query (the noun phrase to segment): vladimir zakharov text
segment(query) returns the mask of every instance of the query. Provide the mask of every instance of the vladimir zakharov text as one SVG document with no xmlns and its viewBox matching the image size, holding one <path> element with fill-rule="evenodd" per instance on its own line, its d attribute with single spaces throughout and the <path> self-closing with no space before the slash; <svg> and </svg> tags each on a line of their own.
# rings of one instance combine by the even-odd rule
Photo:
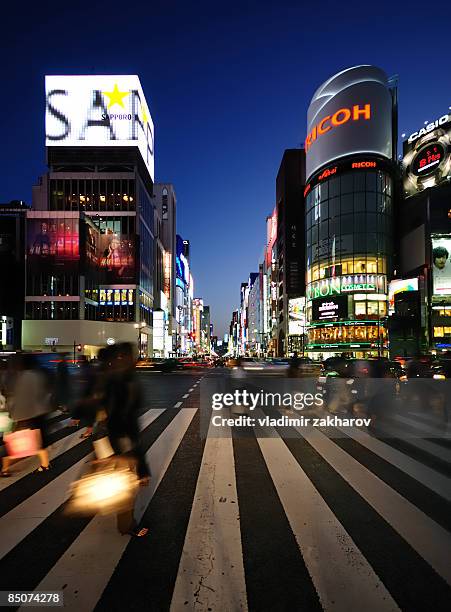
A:
<svg viewBox="0 0 451 612">
<path fill-rule="evenodd" d="M 220 410 L 225 407 L 238 406 L 242 406 L 252 410 L 258 407 L 290 407 L 296 410 L 303 410 L 304 408 L 319 407 L 323 406 L 323 398 L 322 393 L 304 393 L 298 392 L 292 393 L 266 392 L 262 390 L 255 393 L 250 392 L 245 389 L 236 390 L 232 393 L 213 393 L 211 405 L 213 410 Z"/>
</svg>

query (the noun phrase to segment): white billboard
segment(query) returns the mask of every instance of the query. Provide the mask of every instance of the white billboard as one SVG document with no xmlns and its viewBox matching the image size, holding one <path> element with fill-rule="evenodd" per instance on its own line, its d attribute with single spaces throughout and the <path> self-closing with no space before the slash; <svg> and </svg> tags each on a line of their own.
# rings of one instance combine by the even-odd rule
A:
<svg viewBox="0 0 451 612">
<path fill-rule="evenodd" d="M 433 294 L 436 296 L 447 296 L 451 295 L 451 237 L 432 237 L 432 254 L 433 290 Z"/>
<path fill-rule="evenodd" d="M 154 181 L 154 126 L 138 76 L 134 75 L 63 75 L 63 76 L 45 76 L 46 100 L 46 146 L 87 146 L 91 147 L 114 146 L 137 146 L 152 179 Z"/>
</svg>

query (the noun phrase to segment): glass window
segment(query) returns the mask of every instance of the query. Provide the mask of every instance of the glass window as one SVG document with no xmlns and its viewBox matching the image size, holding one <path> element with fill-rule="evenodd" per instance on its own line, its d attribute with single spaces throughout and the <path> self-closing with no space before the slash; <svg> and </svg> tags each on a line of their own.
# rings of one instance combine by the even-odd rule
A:
<svg viewBox="0 0 451 612">
<path fill-rule="evenodd" d="M 365 213 L 358 213 L 354 215 L 354 233 L 364 233 L 366 230 L 366 225 L 365 221 L 366 221 L 365 217 L 366 217 Z"/>
<path fill-rule="evenodd" d="M 356 192 L 365 191 L 365 172 L 355 172 L 354 177 L 354 189 Z"/>
<path fill-rule="evenodd" d="M 366 175 L 366 190 L 369 191 L 376 191 L 376 173 L 374 172 L 367 172 Z"/>
<path fill-rule="evenodd" d="M 329 187 L 329 197 L 333 197 L 341 195 L 340 194 L 340 178 L 337 177 L 330 180 Z"/>
<path fill-rule="evenodd" d="M 367 193 L 366 196 L 366 207 L 367 211 L 376 212 L 377 208 L 377 200 L 376 193 Z"/>
<path fill-rule="evenodd" d="M 348 193 L 352 193 L 353 191 L 353 173 L 346 173 L 341 176 L 341 193 L 343 194 Z"/>
<path fill-rule="evenodd" d="M 363 193 L 355 193 L 354 196 L 354 211 L 357 212 L 364 212 L 365 210 L 365 194 Z"/>
<path fill-rule="evenodd" d="M 352 194 L 348 194 L 350 195 L 343 195 L 341 198 L 341 213 L 343 214 L 345 213 L 349 213 L 353 212 L 353 198 Z"/>
<path fill-rule="evenodd" d="M 366 315 L 366 302 L 362 301 L 364 302 L 355 302 L 355 316 L 359 316 Z"/>
<path fill-rule="evenodd" d="M 376 233 L 378 230 L 378 217 L 379 216 L 374 213 L 367 213 L 366 218 L 366 231 L 368 232 L 372 232 Z"/>
<path fill-rule="evenodd" d="M 326 182 L 320 185 L 320 197 L 322 201 L 328 198 L 328 188 L 329 186 L 327 180 Z"/>
<path fill-rule="evenodd" d="M 338 216 L 340 213 L 340 198 L 336 197 L 329 200 L 329 216 L 331 217 Z"/>
</svg>

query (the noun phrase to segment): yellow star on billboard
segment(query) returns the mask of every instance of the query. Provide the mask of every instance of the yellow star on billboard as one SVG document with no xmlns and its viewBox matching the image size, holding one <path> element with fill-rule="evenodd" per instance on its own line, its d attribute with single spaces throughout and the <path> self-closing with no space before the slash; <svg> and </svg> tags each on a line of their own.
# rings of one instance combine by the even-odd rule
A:
<svg viewBox="0 0 451 612">
<path fill-rule="evenodd" d="M 143 124 L 146 125 L 148 121 L 148 117 L 145 109 L 143 105 L 142 107 L 142 114 Z"/>
<path fill-rule="evenodd" d="M 102 93 L 109 98 L 108 108 L 112 107 L 113 105 L 118 104 L 123 108 L 125 108 L 123 100 L 126 96 L 130 95 L 130 92 L 123 92 L 119 91 L 117 83 L 115 84 L 112 92 L 103 91 Z"/>
</svg>

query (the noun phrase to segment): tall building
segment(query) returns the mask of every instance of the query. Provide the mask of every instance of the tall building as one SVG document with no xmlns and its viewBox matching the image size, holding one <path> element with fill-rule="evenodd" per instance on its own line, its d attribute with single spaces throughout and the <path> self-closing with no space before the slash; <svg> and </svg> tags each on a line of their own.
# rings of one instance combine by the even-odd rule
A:
<svg viewBox="0 0 451 612">
<path fill-rule="evenodd" d="M 176 277 L 175 296 L 175 316 L 176 320 L 175 331 L 175 350 L 178 355 L 185 355 L 189 354 L 193 351 L 195 342 L 194 333 L 193 296 L 193 277 L 190 271 L 190 244 L 188 240 L 184 240 L 180 235 L 176 235 L 176 244 L 175 273 Z"/>
<path fill-rule="evenodd" d="M 276 242 L 277 290 L 278 295 L 277 306 L 277 353 L 282 356 L 291 352 L 291 347 L 289 332 L 289 299 L 305 296 L 305 226 L 304 197 L 303 193 L 305 186 L 305 151 L 301 149 L 289 149 L 284 152 L 276 180 L 277 237 Z"/>
<path fill-rule="evenodd" d="M 162 328 L 158 335 L 157 347 L 154 341 L 154 356 L 168 356 L 177 351 L 176 346 L 176 302 L 175 298 L 176 272 L 176 195 L 172 184 L 155 183 L 154 188 L 154 199 L 156 211 L 155 229 L 156 227 L 155 272 L 156 279 L 155 286 L 155 296 L 154 313 L 157 309 L 163 313 L 156 316 L 160 318 L 159 324 Z M 154 324 L 154 339 L 155 337 L 155 322 Z"/>
<path fill-rule="evenodd" d="M 396 278 L 390 286 L 392 313 L 390 317 L 390 351 L 393 356 L 414 356 L 420 352 L 430 352 L 440 353 L 451 349 L 451 113 L 445 114 L 408 135 L 403 144 L 402 180 L 403 198 L 399 204 L 397 217 L 398 257 L 396 268 Z"/>
<path fill-rule="evenodd" d="M 138 76 L 91 76 L 46 76 L 46 146 L 48 171 L 33 190 L 33 209 L 27 213 L 27 258 L 25 319 L 23 323 L 22 340 L 24 349 L 53 349 L 73 352 L 79 344 L 85 354 L 93 356 L 101 346 L 121 341 L 134 341 L 142 355 L 150 355 L 152 348 L 152 313 L 155 303 L 155 268 L 156 212 L 152 197 L 154 174 L 154 127 Z"/>
<path fill-rule="evenodd" d="M 26 214 L 29 207 L 22 201 L 13 201 L 8 204 L 0 204 L 0 267 L 2 271 L 2 289 L 0 293 L 0 351 L 9 351 L 21 348 L 21 329 L 24 312 L 25 292 L 25 251 L 26 229 Z"/>
<path fill-rule="evenodd" d="M 392 273 L 393 238 L 392 233 L 396 170 L 396 87 L 391 87 L 384 72 L 373 66 L 356 66 L 334 75 L 317 89 L 308 110 L 308 126 L 305 144 L 307 185 L 305 189 L 306 233 L 307 304 L 308 342 L 306 348 L 312 356 L 327 356 L 345 352 L 358 356 L 388 354 L 387 323 L 388 306 L 387 283 Z"/>
</svg>

